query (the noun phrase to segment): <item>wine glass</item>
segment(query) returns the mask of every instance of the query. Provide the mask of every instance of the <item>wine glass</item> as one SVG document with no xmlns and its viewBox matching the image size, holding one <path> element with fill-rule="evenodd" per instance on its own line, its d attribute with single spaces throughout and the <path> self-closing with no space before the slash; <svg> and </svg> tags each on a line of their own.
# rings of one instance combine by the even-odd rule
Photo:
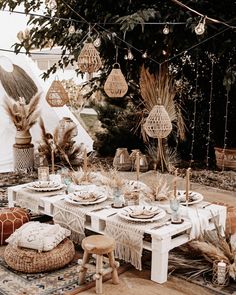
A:
<svg viewBox="0 0 236 295">
<path fill-rule="evenodd" d="M 178 209 L 179 211 L 180 201 L 176 198 L 171 198 L 170 201 L 170 207 L 172 211 L 171 218 L 172 222 L 177 222 L 181 221 L 179 219 Z"/>
</svg>

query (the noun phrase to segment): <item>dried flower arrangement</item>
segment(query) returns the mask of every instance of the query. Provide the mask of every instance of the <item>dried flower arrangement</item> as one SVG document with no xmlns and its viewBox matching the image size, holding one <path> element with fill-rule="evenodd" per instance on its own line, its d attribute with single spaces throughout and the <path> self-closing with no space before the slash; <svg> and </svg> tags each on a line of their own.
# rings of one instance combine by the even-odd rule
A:
<svg viewBox="0 0 236 295">
<path fill-rule="evenodd" d="M 40 113 L 38 109 L 39 102 L 40 98 L 40 94 L 36 94 L 36 95 L 32 97 L 29 103 L 30 104 L 26 104 L 25 99 L 20 97 L 19 101 L 15 101 L 15 100 L 9 97 L 5 98 L 4 101 L 4 107 L 11 120 L 15 126 L 18 132 L 19 131 L 27 131 L 36 123 Z"/>
<path fill-rule="evenodd" d="M 120 176 L 118 171 L 115 169 L 109 169 L 108 171 L 102 170 L 101 173 L 104 177 L 105 176 L 103 180 L 103 184 L 108 186 L 109 187 L 113 189 L 122 189 L 125 183 L 125 180 Z"/>
<path fill-rule="evenodd" d="M 227 236 L 223 236 L 219 228 L 215 223 L 216 231 L 205 231 L 200 239 L 189 242 L 187 245 L 179 247 L 180 251 L 172 251 L 169 258 L 170 270 L 174 271 L 175 270 L 183 272 L 190 277 L 196 277 L 204 273 L 211 272 L 214 261 L 222 261 L 226 262 L 229 266 L 229 276 L 234 280 L 236 280 L 236 234 Z"/>
<path fill-rule="evenodd" d="M 55 128 L 53 135 L 47 132 L 42 118 L 41 117 L 39 122 L 41 130 L 42 136 L 42 140 L 39 145 L 40 152 L 49 160 L 51 160 L 51 155 L 52 147 L 51 142 L 53 141 L 54 154 L 55 158 L 55 162 L 60 162 L 60 164 L 67 164 L 73 171 L 72 163 L 78 159 L 79 154 L 81 154 L 82 150 L 80 145 L 78 146 L 74 140 L 76 126 L 66 128 L 59 137 L 59 127 Z M 82 165 L 82 160 L 81 163 Z"/>
<path fill-rule="evenodd" d="M 156 176 L 156 180 L 153 183 L 150 188 L 152 189 L 152 193 L 154 197 L 154 200 L 157 201 L 168 199 L 168 196 L 169 186 L 165 177 L 159 174 L 159 175 Z"/>
</svg>

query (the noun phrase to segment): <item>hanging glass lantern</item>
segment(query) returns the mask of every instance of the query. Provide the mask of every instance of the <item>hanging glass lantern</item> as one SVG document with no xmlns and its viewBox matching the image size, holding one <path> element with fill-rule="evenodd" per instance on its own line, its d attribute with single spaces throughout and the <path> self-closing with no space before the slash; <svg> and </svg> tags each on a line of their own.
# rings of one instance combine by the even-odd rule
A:
<svg viewBox="0 0 236 295">
<path fill-rule="evenodd" d="M 105 83 L 104 88 L 105 93 L 110 97 L 122 97 L 126 94 L 128 90 L 128 86 L 124 76 L 121 71 L 119 63 L 115 63 L 111 72 L 107 78 L 107 79 Z M 118 66 L 118 68 L 113 68 L 116 66 Z"/>
<path fill-rule="evenodd" d="M 80 71 L 83 72 L 91 73 L 96 72 L 101 68 L 102 64 L 99 52 L 97 50 L 94 46 L 91 39 L 90 39 L 85 42 L 84 46 L 81 51 L 78 58 L 78 66 Z"/>
<path fill-rule="evenodd" d="M 149 114 L 144 125 L 144 129 L 149 137 L 156 138 L 165 138 L 169 135 L 172 130 L 172 126 L 170 118 L 164 106 L 162 105 L 155 105 Z"/>
</svg>

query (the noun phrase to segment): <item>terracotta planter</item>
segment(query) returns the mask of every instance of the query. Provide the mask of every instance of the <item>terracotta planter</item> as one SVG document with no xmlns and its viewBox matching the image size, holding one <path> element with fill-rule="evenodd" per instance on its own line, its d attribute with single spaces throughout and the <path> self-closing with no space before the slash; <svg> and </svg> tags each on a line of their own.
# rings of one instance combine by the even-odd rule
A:
<svg viewBox="0 0 236 295">
<path fill-rule="evenodd" d="M 215 149 L 216 163 L 218 168 L 222 169 L 223 163 L 224 165 L 224 167 L 227 168 L 231 169 L 236 170 L 236 148 L 227 149 L 226 148 L 224 153 L 223 154 L 223 150 L 224 149 L 215 147 Z"/>
<path fill-rule="evenodd" d="M 18 131 L 17 129 L 15 139 L 15 143 L 19 145 L 26 145 L 31 143 L 31 140 L 32 138 L 30 134 L 29 130 L 22 130 Z"/>
</svg>

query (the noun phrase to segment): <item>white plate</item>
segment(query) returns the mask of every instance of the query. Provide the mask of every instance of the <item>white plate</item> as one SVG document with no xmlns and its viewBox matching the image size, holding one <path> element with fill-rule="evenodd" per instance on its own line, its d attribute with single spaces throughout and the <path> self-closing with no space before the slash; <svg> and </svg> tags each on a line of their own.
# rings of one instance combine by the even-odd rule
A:
<svg viewBox="0 0 236 295">
<path fill-rule="evenodd" d="M 73 193 L 66 196 L 65 201 L 66 201 L 72 204 L 77 205 L 91 205 L 103 202 L 104 201 L 108 198 L 107 197 L 106 195 L 102 195 L 98 196 L 98 198 L 97 199 L 93 201 L 89 201 L 83 200 L 79 201 L 73 200 Z"/>
<path fill-rule="evenodd" d="M 189 194 L 190 198 L 194 198 L 194 200 L 188 202 L 188 205 L 191 205 L 201 202 L 203 199 L 204 198 L 202 194 L 198 193 L 199 192 L 190 191 Z M 186 191 L 184 190 L 177 190 L 177 198 L 181 198 L 183 200 L 179 202 L 181 203 L 179 204 L 183 205 L 187 205 L 186 198 L 186 194 L 185 196 Z"/>
<path fill-rule="evenodd" d="M 65 187 L 63 186 L 65 185 L 55 182 L 48 182 L 40 181 L 31 183 L 27 186 L 28 189 L 40 192 L 53 191 L 59 190 Z"/>
<path fill-rule="evenodd" d="M 130 206 L 126 207 L 119 212 L 118 215 L 122 218 L 129 221 L 142 222 L 151 222 L 156 221 L 165 217 L 166 213 L 164 210 L 158 207 L 152 206 Z M 139 218 L 131 217 L 130 214 L 132 211 L 137 210 L 142 210 L 145 209 L 150 210 L 154 212 L 158 211 L 159 212 L 152 217 L 150 218 Z"/>
</svg>

